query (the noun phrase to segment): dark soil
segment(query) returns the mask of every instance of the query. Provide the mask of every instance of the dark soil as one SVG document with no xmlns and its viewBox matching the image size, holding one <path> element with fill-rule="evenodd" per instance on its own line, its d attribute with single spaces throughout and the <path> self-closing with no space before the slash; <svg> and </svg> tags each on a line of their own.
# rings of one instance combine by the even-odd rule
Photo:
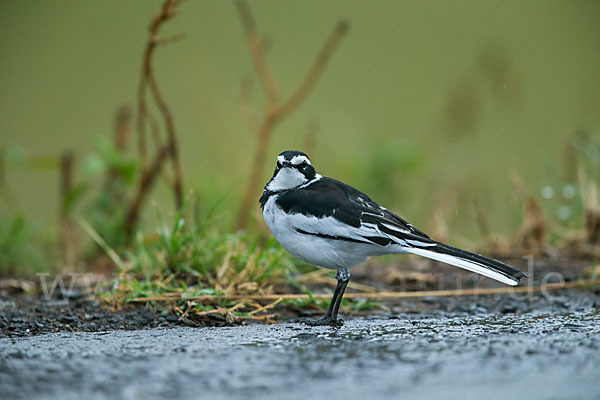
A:
<svg viewBox="0 0 600 400">
<path fill-rule="evenodd" d="M 90 332 L 123 329 L 131 330 L 147 328 L 181 325 L 177 316 L 170 314 L 164 314 L 142 306 L 130 306 L 123 310 L 117 310 L 91 297 L 85 297 L 59 301 L 55 300 L 45 301 L 43 297 L 18 295 L 0 297 L 0 337 L 17 337 L 64 331 L 69 332 Z"/>
<path fill-rule="evenodd" d="M 160 327 L 185 326 L 222 326 L 229 325 L 223 316 L 217 315 L 206 316 L 200 319 L 191 315 L 181 319 L 166 309 L 161 310 L 140 304 L 129 304 L 118 310 L 92 296 L 87 296 L 77 290 L 67 293 L 67 297 L 47 300 L 41 295 L 26 295 L 18 291 L 10 291 L 3 289 L 0 293 L 0 337 L 22 337 L 55 332 L 89 332 L 119 330 L 133 330 Z M 508 314 L 520 314 L 544 310 L 561 311 L 565 312 L 600 308 L 600 288 L 596 287 L 596 291 L 564 291 L 552 292 L 552 298 L 538 293 L 523 295 L 517 298 L 505 295 L 449 297 L 430 297 L 382 302 L 383 308 L 352 312 L 344 310 L 344 318 L 376 316 L 386 318 L 401 314 L 469 315 L 475 313 Z M 452 268 L 416 259 L 420 261 L 398 264 L 372 264 L 353 270 L 353 281 L 389 290 L 431 290 L 495 286 L 495 282 Z M 549 272 L 559 272 L 566 282 L 585 275 L 589 262 L 578 260 L 546 260 L 533 265 L 529 269 L 535 286 Z M 322 314 L 323 310 L 298 308 L 290 305 L 276 307 L 280 322 L 293 321 Z M 524 260 L 515 259 L 509 261 L 524 270 L 528 268 Z M 318 292 L 332 290 L 327 285 L 314 288 Z"/>
</svg>

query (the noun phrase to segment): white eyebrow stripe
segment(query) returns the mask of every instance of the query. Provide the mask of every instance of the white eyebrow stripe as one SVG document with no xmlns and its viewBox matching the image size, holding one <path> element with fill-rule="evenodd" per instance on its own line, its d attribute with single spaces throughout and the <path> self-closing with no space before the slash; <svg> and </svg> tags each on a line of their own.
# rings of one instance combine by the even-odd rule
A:
<svg viewBox="0 0 600 400">
<path fill-rule="evenodd" d="M 280 155 L 277 157 L 277 161 L 280 163 L 283 163 L 285 160 L 284 156 Z"/>
<path fill-rule="evenodd" d="M 293 165 L 298 165 L 302 163 L 302 162 L 306 162 L 307 164 L 311 165 L 310 161 L 306 156 L 302 155 L 296 155 L 298 156 L 294 156 L 290 161 Z"/>
</svg>

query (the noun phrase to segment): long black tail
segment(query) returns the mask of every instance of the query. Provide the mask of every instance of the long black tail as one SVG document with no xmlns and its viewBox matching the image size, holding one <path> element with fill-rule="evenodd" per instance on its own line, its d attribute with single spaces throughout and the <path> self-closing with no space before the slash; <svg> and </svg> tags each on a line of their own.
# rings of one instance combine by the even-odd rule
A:
<svg viewBox="0 0 600 400">
<path fill-rule="evenodd" d="M 521 279 L 529 275 L 505 263 L 457 248 L 446 245 L 438 242 L 436 246 L 416 247 L 406 250 L 412 253 L 456 266 L 485 276 L 494 279 L 511 286 L 515 286 L 519 285 Z"/>
</svg>

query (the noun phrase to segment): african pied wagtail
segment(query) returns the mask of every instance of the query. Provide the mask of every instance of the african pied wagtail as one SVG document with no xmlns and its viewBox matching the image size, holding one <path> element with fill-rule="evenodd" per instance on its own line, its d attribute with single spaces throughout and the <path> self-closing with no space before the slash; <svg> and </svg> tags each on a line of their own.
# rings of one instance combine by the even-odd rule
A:
<svg viewBox="0 0 600 400">
<path fill-rule="evenodd" d="M 274 175 L 265 187 L 260 202 L 265 222 L 279 243 L 292 254 L 302 260 L 321 267 L 337 270 L 337 285 L 327 313 L 324 317 L 310 323 L 316 325 L 341 325 L 344 321 L 336 319 L 344 292 L 350 277 L 349 268 L 362 263 L 370 256 L 387 254 L 410 253 L 423 256 L 469 270 L 512 286 L 519 285 L 520 279 L 529 275 L 507 264 L 437 242 L 396 215 L 376 203 L 363 193 L 341 182 L 317 174 L 306 154 L 298 151 L 284 151 L 278 157 Z"/>
</svg>

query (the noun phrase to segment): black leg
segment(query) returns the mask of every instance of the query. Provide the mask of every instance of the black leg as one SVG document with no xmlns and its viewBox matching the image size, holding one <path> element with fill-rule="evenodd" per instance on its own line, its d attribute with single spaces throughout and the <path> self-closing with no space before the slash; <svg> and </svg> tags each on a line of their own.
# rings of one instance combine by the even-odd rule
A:
<svg viewBox="0 0 600 400">
<path fill-rule="evenodd" d="M 338 281 L 328 308 L 327 314 L 325 315 L 330 316 L 334 313 L 333 312 L 337 298 L 338 298 L 341 286 L 341 281 Z"/>
<path fill-rule="evenodd" d="M 341 284 L 339 289 L 339 293 L 336 299 L 332 317 L 335 319 L 337 319 L 338 312 L 340 307 L 343 296 L 346 288 L 349 282 L 349 278 L 348 280 L 342 281 L 337 281 L 342 283 Z"/>
<path fill-rule="evenodd" d="M 338 270 L 337 277 L 337 284 L 327 312 L 323 317 L 317 320 L 309 321 L 304 321 L 309 325 L 315 326 L 322 325 L 342 326 L 344 322 L 342 319 L 337 319 L 339 308 L 341 304 L 342 298 L 350 278 L 349 270 Z"/>
</svg>

